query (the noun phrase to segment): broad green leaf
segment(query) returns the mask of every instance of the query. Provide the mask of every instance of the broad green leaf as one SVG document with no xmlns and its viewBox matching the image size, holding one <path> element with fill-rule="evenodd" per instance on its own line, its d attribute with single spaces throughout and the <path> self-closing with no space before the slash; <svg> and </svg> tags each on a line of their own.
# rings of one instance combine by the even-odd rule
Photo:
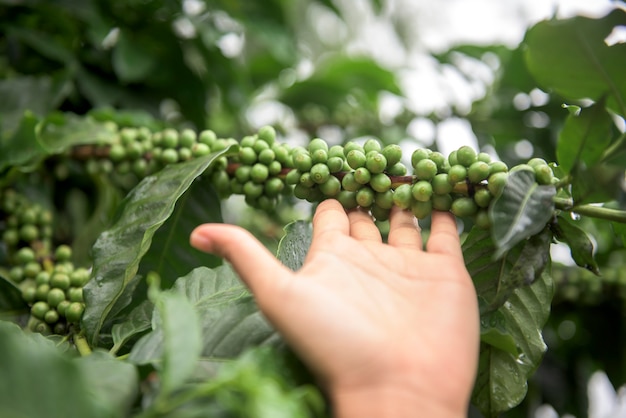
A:
<svg viewBox="0 0 626 418">
<path fill-rule="evenodd" d="M 8 417 L 86 418 L 111 418 L 118 415 L 110 405 L 102 404 L 93 397 L 87 377 L 76 362 L 65 356 L 57 349 L 52 341 L 37 333 L 26 333 L 15 324 L 0 321 L 0 368 L 2 375 L 0 382 L 0 416 Z"/>
<path fill-rule="evenodd" d="M 567 119 L 559 135 L 557 146 L 557 159 L 559 164 L 565 172 L 569 173 L 579 163 L 584 163 L 586 167 L 590 167 L 598 162 L 611 142 L 611 133 L 613 121 L 610 115 L 604 108 L 604 100 L 582 110 L 577 114 L 570 114 Z"/>
<path fill-rule="evenodd" d="M 481 315 L 481 334 L 480 338 L 482 342 L 514 355 L 518 355 L 518 348 L 513 337 L 506 328 L 506 321 L 504 316 L 501 311 L 496 310 L 483 315 Z"/>
<path fill-rule="evenodd" d="M 202 355 L 205 357 L 227 359 L 236 357 L 246 349 L 269 341 L 275 337 L 274 331 L 259 312 L 251 295 L 235 274 L 230 266 L 225 265 L 212 270 L 204 267 L 196 268 L 186 276 L 177 280 L 171 291 L 185 295 L 192 305 L 200 320 L 202 331 Z M 140 339 L 131 350 L 130 360 L 138 364 L 159 363 L 163 355 L 163 333 L 156 320 L 154 330 Z"/>
<path fill-rule="evenodd" d="M 159 314 L 160 328 L 163 333 L 163 363 L 160 371 L 161 389 L 162 396 L 171 393 L 179 388 L 193 372 L 200 355 L 201 347 L 201 340 L 199 318 L 189 300 L 183 294 L 172 292 L 162 292 L 155 304 Z"/>
<path fill-rule="evenodd" d="M 614 223 L 611 223 L 614 233 L 620 238 L 622 243 L 626 248 L 626 224 L 613 222 Z"/>
<path fill-rule="evenodd" d="M 299 269 L 303 264 L 312 240 L 312 224 L 307 221 L 294 221 L 285 226 L 285 234 L 280 240 L 277 253 L 277 258 L 287 267 L 295 271 Z"/>
<path fill-rule="evenodd" d="M 559 215 L 556 222 L 551 225 L 553 231 L 556 239 L 567 244 L 570 248 L 572 258 L 578 266 L 585 268 L 597 275 L 600 275 L 599 267 L 594 258 L 593 251 L 593 244 L 586 232 L 562 215 Z"/>
<path fill-rule="evenodd" d="M 151 321 L 154 305 L 149 300 L 145 300 L 137 306 L 128 314 L 123 322 L 113 325 L 112 330 L 112 336 L 114 344 L 110 351 L 114 354 L 118 352 L 121 347 L 134 336 L 144 332 L 151 328 Z"/>
<path fill-rule="evenodd" d="M 140 261 L 150 248 L 154 234 L 173 213 L 175 204 L 191 185 L 196 178 L 202 174 L 213 161 L 232 150 L 228 149 L 186 162 L 168 166 L 154 175 L 144 178 L 127 196 L 122 203 L 114 224 L 100 235 L 93 248 L 94 265 L 91 281 L 83 288 L 87 307 L 81 323 L 91 345 L 96 345 L 100 330 L 119 298 L 123 295 L 126 288 L 137 273 Z"/>
<path fill-rule="evenodd" d="M 567 100 L 577 100 L 589 98 L 597 101 L 607 94 L 607 106 L 621 115 L 626 115 L 626 79 L 623 75 L 626 53 L 626 44 L 618 43 L 609 47 L 605 40 L 615 26 L 626 25 L 626 10 L 616 9 L 603 18 L 596 19 L 580 16 L 564 20 L 551 20 L 540 22 L 527 31 L 524 42 L 526 46 L 525 55 L 526 63 L 531 74 L 544 89 L 553 90 Z"/>
<path fill-rule="evenodd" d="M 21 289 L 8 279 L 4 277 L 0 273 L 0 318 L 6 314 L 13 315 L 21 313 L 28 312 L 28 305 L 23 301 Z"/>
<path fill-rule="evenodd" d="M 151 245 L 141 262 L 139 272 L 144 275 L 153 270 L 160 275 L 162 288 L 170 288 L 176 279 L 186 274 L 193 268 L 202 266 L 215 267 L 221 264 L 221 259 L 215 256 L 204 253 L 192 247 L 189 243 L 189 237 L 193 229 L 202 223 L 211 222 L 222 223 L 221 208 L 221 202 L 212 185 L 209 176 L 203 176 L 193 182 L 187 191 L 177 202 L 173 213 L 163 225 L 155 234 Z"/>
<path fill-rule="evenodd" d="M 555 186 L 544 186 L 536 184 L 534 173 L 530 170 L 518 170 L 510 172 L 506 185 L 501 195 L 496 199 L 489 209 L 490 217 L 492 221 L 492 236 L 496 245 L 495 257 L 499 258 L 507 251 L 521 241 L 540 232 L 551 218 L 554 210 L 554 203 L 552 199 L 556 193 Z"/>
<path fill-rule="evenodd" d="M 53 154 L 59 153 L 73 146 L 87 144 L 87 145 L 112 143 L 117 137 L 117 132 L 103 123 L 98 122 L 89 117 L 78 116 L 70 113 L 52 113 L 42 120 L 38 125 L 36 129 L 38 140 L 48 153 Z"/>
<path fill-rule="evenodd" d="M 85 388 L 86 395 L 101 411 L 109 411 L 109 416 L 114 417 L 126 416 L 131 409 L 137 395 L 139 377 L 135 366 L 127 362 L 120 360 L 105 352 L 95 351 L 89 356 L 77 358 L 74 362 L 83 376 L 84 381 L 88 383 Z"/>
<path fill-rule="evenodd" d="M 623 192 L 622 186 L 624 175 L 624 167 L 608 165 L 609 164 L 599 164 L 588 168 L 581 165 L 575 166 L 572 172 L 573 181 L 572 179 L 571 193 L 575 204 L 593 203 L 604 202 L 619 199 Z"/>
<path fill-rule="evenodd" d="M 537 276 L 531 280 L 532 285 L 521 285 L 508 294 L 508 298 L 495 304 L 491 301 L 498 296 L 500 283 L 516 282 L 508 276 L 519 276 L 525 258 L 539 258 L 542 254 L 531 255 L 529 248 L 524 255 L 525 243 L 520 243 L 498 260 L 493 260 L 492 255 L 496 248 L 488 232 L 475 229 L 470 232 L 462 246 L 466 265 L 476 287 L 479 297 L 486 300 L 481 311 L 481 337 L 485 336 L 481 345 L 479 368 L 472 401 L 486 417 L 494 417 L 520 403 L 526 395 L 528 379 L 538 366 L 546 348 L 540 331 L 548 318 L 553 292 L 553 287 L 549 272 L 549 263 L 541 272 L 535 269 Z M 536 252 L 546 252 L 544 248 L 534 247 Z M 511 345 L 510 337 L 514 340 L 515 351 Z M 491 325 L 493 317 L 496 323 Z"/>
<path fill-rule="evenodd" d="M 23 116 L 16 131 L 7 139 L 4 139 L 0 145 L 0 173 L 10 166 L 21 166 L 32 165 L 40 160 L 43 156 L 47 155 L 47 151 L 38 143 L 35 133 L 35 129 L 39 120 L 31 111 L 26 111 Z"/>
</svg>

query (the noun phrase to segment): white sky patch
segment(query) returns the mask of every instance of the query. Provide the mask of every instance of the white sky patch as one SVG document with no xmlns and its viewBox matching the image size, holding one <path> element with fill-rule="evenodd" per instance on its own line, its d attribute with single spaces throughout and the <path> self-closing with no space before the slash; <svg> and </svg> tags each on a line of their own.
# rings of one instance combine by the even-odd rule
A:
<svg viewBox="0 0 626 418">
<path fill-rule="evenodd" d="M 439 151 L 446 156 L 451 152 L 459 148 L 464 145 L 469 145 L 478 151 L 478 142 L 476 137 L 471 128 L 471 124 L 467 120 L 458 118 L 449 118 L 437 124 L 437 137 L 436 141 Z"/>
</svg>

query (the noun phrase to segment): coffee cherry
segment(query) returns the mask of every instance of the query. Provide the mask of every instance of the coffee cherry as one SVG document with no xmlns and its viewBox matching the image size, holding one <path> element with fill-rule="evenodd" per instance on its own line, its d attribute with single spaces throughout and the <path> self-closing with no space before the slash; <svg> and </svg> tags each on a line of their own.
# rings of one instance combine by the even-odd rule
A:
<svg viewBox="0 0 626 418">
<path fill-rule="evenodd" d="M 308 153 L 302 152 L 295 154 L 293 158 L 294 167 L 298 170 L 302 172 L 309 172 L 313 164 L 311 156 Z"/>
<path fill-rule="evenodd" d="M 194 157 L 199 157 L 207 155 L 211 153 L 210 147 L 207 145 L 203 143 L 197 143 L 193 145 L 192 149 L 192 153 Z"/>
<path fill-rule="evenodd" d="M 315 181 L 313 180 L 310 172 L 302 173 L 300 177 L 299 184 L 300 184 L 308 188 L 311 188 L 315 186 Z"/>
<path fill-rule="evenodd" d="M 434 210 L 445 211 L 449 211 L 451 207 L 453 199 L 450 194 L 434 194 L 432 197 L 432 207 Z"/>
<path fill-rule="evenodd" d="M 375 139 L 369 139 L 364 143 L 363 147 L 365 154 L 366 154 L 371 151 L 381 152 L 382 148 L 382 147 L 379 141 Z"/>
<path fill-rule="evenodd" d="M 453 150 L 448 156 L 448 161 L 450 166 L 453 166 L 459 164 L 457 157 L 457 150 Z"/>
<path fill-rule="evenodd" d="M 489 177 L 487 186 L 489 191 L 494 197 L 498 197 L 502 192 L 506 184 L 508 177 L 508 173 L 504 172 L 500 172 L 494 174 Z"/>
<path fill-rule="evenodd" d="M 381 207 L 376 204 L 375 204 L 371 206 L 370 210 L 371 214 L 375 219 L 376 221 L 383 222 L 388 220 L 389 218 L 390 213 L 390 209 Z"/>
<path fill-rule="evenodd" d="M 461 165 L 457 164 L 452 166 L 451 167 L 448 172 L 448 179 L 449 183 L 453 185 L 459 182 L 464 181 L 465 181 L 467 175 L 467 171 L 465 167 Z"/>
<path fill-rule="evenodd" d="M 23 281 L 25 277 L 23 267 L 19 266 L 13 266 L 9 272 L 9 278 L 12 282 L 17 283 L 19 283 Z"/>
<path fill-rule="evenodd" d="M 538 184 L 543 185 L 548 185 L 552 183 L 553 175 L 552 169 L 546 164 L 544 165 L 534 165 L 535 178 Z"/>
<path fill-rule="evenodd" d="M 447 173 L 442 173 L 436 175 L 432 180 L 433 193 L 440 195 L 444 195 L 452 192 L 453 188 L 452 184 L 449 182 Z"/>
<path fill-rule="evenodd" d="M 466 145 L 461 147 L 457 150 L 456 156 L 459 164 L 467 168 L 468 168 L 476 161 L 477 155 L 476 151 L 471 147 Z"/>
<path fill-rule="evenodd" d="M 455 199 L 452 203 L 450 210 L 455 216 L 460 217 L 469 217 L 473 215 L 478 211 L 478 207 L 472 198 L 466 197 L 462 197 Z"/>
<path fill-rule="evenodd" d="M 331 173 L 337 173 L 341 171 L 342 171 L 344 165 L 344 161 L 342 158 L 338 157 L 331 157 L 327 160 L 326 164 L 328 168 Z"/>
<path fill-rule="evenodd" d="M 368 184 L 369 183 L 371 179 L 371 175 L 370 171 L 366 168 L 364 167 L 360 167 L 354 171 L 354 178 L 356 182 L 362 185 Z"/>
<path fill-rule="evenodd" d="M 327 181 L 319 185 L 319 189 L 325 196 L 329 197 L 333 197 L 339 194 L 341 190 L 341 182 L 335 176 L 330 176 Z"/>
<path fill-rule="evenodd" d="M 488 178 L 490 171 L 489 165 L 485 162 L 481 161 L 477 161 L 470 165 L 467 171 L 467 175 L 470 182 L 474 183 L 478 183 Z"/>
<path fill-rule="evenodd" d="M 508 167 L 504 162 L 498 161 L 494 161 L 490 163 L 489 164 L 489 174 L 490 176 L 496 173 L 503 172 L 508 172 Z"/>
<path fill-rule="evenodd" d="M 189 148 L 189 149 L 193 147 L 197 140 L 197 137 L 196 132 L 190 129 L 185 129 L 180 133 L 179 138 L 179 145 L 180 147 Z"/>
<path fill-rule="evenodd" d="M 83 291 L 82 287 L 70 287 L 67 291 L 67 298 L 68 298 L 70 302 L 83 302 Z M 55 290 L 54 288 L 50 291 Z"/>
<path fill-rule="evenodd" d="M 387 168 L 387 174 L 391 176 L 403 176 L 407 174 L 407 169 L 405 165 L 403 163 L 399 162 L 390 167 Z"/>
<path fill-rule="evenodd" d="M 384 147 L 381 152 L 387 161 L 388 167 L 393 166 L 401 161 L 402 155 L 402 150 L 400 146 L 396 144 L 391 144 Z"/>
<path fill-rule="evenodd" d="M 244 193 L 246 197 L 255 198 L 257 198 L 263 194 L 264 188 L 262 184 L 259 184 L 252 181 L 247 181 L 243 186 L 243 193 Z"/>
<path fill-rule="evenodd" d="M 85 285 L 89 281 L 90 275 L 89 271 L 84 268 L 78 268 L 69 274 L 70 280 L 70 285 L 74 287 L 81 287 Z"/>
<path fill-rule="evenodd" d="M 429 159 L 430 153 L 430 151 L 426 149 L 417 149 L 412 153 L 411 160 L 411 164 L 414 169 L 420 161 L 427 159 Z"/>
<path fill-rule="evenodd" d="M 275 177 L 268 179 L 264 186 L 264 192 L 266 196 L 273 197 L 278 196 L 283 190 L 285 186 L 284 182 L 278 177 Z"/>
<path fill-rule="evenodd" d="M 202 131 L 201 131 L 198 137 L 198 141 L 211 147 L 217 139 L 217 137 L 215 133 L 211 130 L 204 130 Z M 153 141 L 154 139 L 154 134 L 153 136 Z"/>
<path fill-rule="evenodd" d="M 363 186 L 364 185 L 356 181 L 355 176 L 355 172 L 349 172 L 344 175 L 341 181 L 342 185 L 342 188 L 347 191 L 354 192 L 355 192 Z"/>
<path fill-rule="evenodd" d="M 41 265 L 36 261 L 32 261 L 28 263 L 24 266 L 23 274 L 24 273 L 25 278 L 35 278 L 37 274 L 41 271 Z"/>
<path fill-rule="evenodd" d="M 250 175 L 252 168 L 253 167 L 245 165 L 241 165 L 235 169 L 234 177 L 239 183 L 243 184 L 248 181 L 250 180 Z"/>
<path fill-rule="evenodd" d="M 364 148 L 359 144 L 355 142 L 351 141 L 348 141 L 344 146 L 344 156 L 347 158 L 348 153 L 353 150 L 358 150 L 365 154 Z"/>
<path fill-rule="evenodd" d="M 22 241 L 29 242 L 29 243 L 38 239 L 39 237 L 39 230 L 35 225 L 31 224 L 26 224 L 21 227 L 19 231 L 19 235 Z"/>
<path fill-rule="evenodd" d="M 16 254 L 16 262 L 19 264 L 24 265 L 35 260 L 35 253 L 31 248 L 27 247 L 22 247 Z"/>
<path fill-rule="evenodd" d="M 258 138 L 263 141 L 270 145 L 274 144 L 274 143 L 276 139 L 276 133 L 275 129 L 271 126 L 267 125 L 260 128 L 257 134 Z"/>
<path fill-rule="evenodd" d="M 476 226 L 482 229 L 487 229 L 491 228 L 491 221 L 488 214 L 488 211 L 484 209 L 480 209 L 476 214 L 474 218 L 474 222 Z"/>
<path fill-rule="evenodd" d="M 413 201 L 411 205 L 411 210 L 414 216 L 419 219 L 424 219 L 432 213 L 432 203 L 429 199 L 429 201 Z"/>
<path fill-rule="evenodd" d="M 55 251 L 55 260 L 58 262 L 70 261 L 70 260 L 72 256 L 72 250 L 70 246 L 68 245 L 63 244 L 58 246 Z"/>
<path fill-rule="evenodd" d="M 285 180 L 286 184 L 291 185 L 295 185 L 299 183 L 300 179 L 302 173 L 295 169 L 293 169 L 289 171 L 285 177 Z"/>
<path fill-rule="evenodd" d="M 263 183 L 269 177 L 269 172 L 268 167 L 260 163 L 257 163 L 252 166 L 250 173 L 250 177 L 253 182 L 258 183 Z"/>
<path fill-rule="evenodd" d="M 342 159 L 345 159 L 344 148 L 342 145 L 334 145 L 329 148 L 328 152 L 329 158 L 338 157 Z"/>
<path fill-rule="evenodd" d="M 58 305 L 56 306 L 56 310 L 60 315 L 65 316 L 65 313 L 67 309 L 72 302 L 68 301 L 70 300 L 65 299 L 65 300 L 60 301 Z"/>
<path fill-rule="evenodd" d="M 65 315 L 69 323 L 78 323 L 80 320 L 84 311 L 84 304 L 80 302 L 73 302 L 67 307 L 65 311 Z"/>
<path fill-rule="evenodd" d="M 378 173 L 371 176 L 370 183 L 370 187 L 376 191 L 376 192 L 383 193 L 389 190 L 391 186 L 391 180 L 387 174 L 383 173 Z"/>
<path fill-rule="evenodd" d="M 35 280 L 36 285 L 49 284 L 50 278 L 50 274 L 46 271 L 41 271 L 36 275 Z"/>
<path fill-rule="evenodd" d="M 53 288 L 58 288 L 63 290 L 67 290 L 70 286 L 70 278 L 68 274 L 66 273 L 62 273 L 56 272 L 51 276 L 50 281 L 50 286 Z"/>
<path fill-rule="evenodd" d="M 346 156 L 346 160 L 349 166 L 353 169 L 357 169 L 365 166 L 366 162 L 366 155 L 361 151 L 357 149 L 349 151 Z"/>
<path fill-rule="evenodd" d="M 439 172 L 443 171 L 447 163 L 447 160 L 443 154 L 435 151 L 430 154 L 429 158 L 436 164 L 438 171 Z"/>
<path fill-rule="evenodd" d="M 268 148 L 261 151 L 258 155 L 258 161 L 262 164 L 268 165 L 275 160 L 276 156 L 273 150 Z"/>
<path fill-rule="evenodd" d="M 43 318 L 46 323 L 50 324 L 54 324 L 59 321 L 59 315 L 57 311 L 53 309 L 51 309 L 45 313 L 44 318 Z"/>
<path fill-rule="evenodd" d="M 412 186 L 408 184 L 402 184 L 396 188 L 393 195 L 393 200 L 394 204 L 402 209 L 408 209 L 411 205 L 413 199 L 412 192 Z"/>
<path fill-rule="evenodd" d="M 22 289 L 22 298 L 25 302 L 30 304 L 31 303 L 35 302 L 36 298 L 36 287 L 34 286 L 27 286 Z"/>
<path fill-rule="evenodd" d="M 481 208 L 487 208 L 491 202 L 493 198 L 491 194 L 488 189 L 478 189 L 475 193 L 473 197 L 477 205 Z"/>
<path fill-rule="evenodd" d="M 353 191 L 341 190 L 335 198 L 339 201 L 342 206 L 347 210 L 356 208 L 358 205 L 356 198 L 356 192 Z"/>
<path fill-rule="evenodd" d="M 421 180 L 413 185 L 412 190 L 412 194 L 414 198 L 418 201 L 425 202 L 430 200 L 433 193 L 432 185 L 429 181 Z"/>
<path fill-rule="evenodd" d="M 415 165 L 414 170 L 416 176 L 421 180 L 430 180 L 436 176 L 438 169 L 436 163 L 430 159 L 422 159 Z"/>
<path fill-rule="evenodd" d="M 160 143 L 163 148 L 172 149 L 178 147 L 179 143 L 179 136 L 177 131 L 172 129 L 167 129 L 162 132 L 162 135 Z"/>
<path fill-rule="evenodd" d="M 320 184 L 324 183 L 329 180 L 330 175 L 330 171 L 327 165 L 322 163 L 318 163 L 312 166 L 310 173 L 312 179 L 315 183 Z"/>
<path fill-rule="evenodd" d="M 176 149 L 169 148 L 167 149 L 163 149 L 159 159 L 161 163 L 166 164 L 164 165 L 174 164 L 178 162 L 179 160 L 179 154 Z"/>
<path fill-rule="evenodd" d="M 367 187 L 363 187 L 356 192 L 356 200 L 359 206 L 366 208 L 370 207 L 374 203 L 375 193 L 371 188 Z"/>
<path fill-rule="evenodd" d="M 374 201 L 375 205 L 383 209 L 390 209 L 393 207 L 394 201 L 393 199 L 394 193 L 393 191 L 388 189 L 388 190 L 384 192 L 380 192 L 376 193 Z"/>
<path fill-rule="evenodd" d="M 32 307 L 31 308 L 31 315 L 36 318 L 42 320 L 44 319 L 45 315 L 50 309 L 50 307 L 47 302 L 41 301 L 37 301 L 39 302 L 34 303 Z"/>
<path fill-rule="evenodd" d="M 366 160 L 365 167 L 373 174 L 382 173 L 387 166 L 387 161 L 383 154 L 377 151 L 372 151 L 366 154 Z"/>
<path fill-rule="evenodd" d="M 62 290 L 58 288 L 51 288 L 47 295 L 47 303 L 52 307 L 57 307 L 62 300 L 63 302 L 66 298 L 65 292 Z"/>
<path fill-rule="evenodd" d="M 488 154 L 484 152 L 479 152 L 476 157 L 477 161 L 481 161 L 489 164 L 491 161 L 491 156 Z"/>
</svg>

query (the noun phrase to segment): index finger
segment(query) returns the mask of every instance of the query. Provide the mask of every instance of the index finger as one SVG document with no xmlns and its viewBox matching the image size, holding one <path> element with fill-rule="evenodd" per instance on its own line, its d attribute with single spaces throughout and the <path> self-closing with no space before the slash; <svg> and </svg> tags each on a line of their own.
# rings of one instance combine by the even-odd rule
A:
<svg viewBox="0 0 626 418">
<path fill-rule="evenodd" d="M 433 211 L 432 216 L 431 229 L 431 233 L 428 239 L 426 246 L 427 251 L 433 253 L 447 254 L 459 258 L 463 258 L 456 221 L 454 215 L 448 212 L 437 211 Z"/>
<path fill-rule="evenodd" d="M 348 217 L 342 205 L 337 200 L 329 199 L 320 203 L 316 209 L 313 219 L 313 240 L 319 239 L 319 237 L 328 233 L 338 233 L 344 235 L 349 235 L 350 227 Z"/>
</svg>

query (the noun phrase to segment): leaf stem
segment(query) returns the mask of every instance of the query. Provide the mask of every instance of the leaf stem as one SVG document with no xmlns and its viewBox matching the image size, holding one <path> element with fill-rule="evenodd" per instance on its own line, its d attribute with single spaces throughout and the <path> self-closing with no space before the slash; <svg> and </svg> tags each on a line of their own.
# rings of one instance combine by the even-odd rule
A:
<svg viewBox="0 0 626 418">
<path fill-rule="evenodd" d="M 90 355 L 92 351 L 84 336 L 85 335 L 79 334 L 74 337 L 74 343 L 80 355 L 83 357 Z"/>
<path fill-rule="evenodd" d="M 622 223 L 626 223 L 626 211 L 598 206 L 588 204 L 582 205 L 574 205 L 573 199 L 554 197 L 555 208 L 569 212 L 574 212 L 581 215 Z"/>
</svg>

